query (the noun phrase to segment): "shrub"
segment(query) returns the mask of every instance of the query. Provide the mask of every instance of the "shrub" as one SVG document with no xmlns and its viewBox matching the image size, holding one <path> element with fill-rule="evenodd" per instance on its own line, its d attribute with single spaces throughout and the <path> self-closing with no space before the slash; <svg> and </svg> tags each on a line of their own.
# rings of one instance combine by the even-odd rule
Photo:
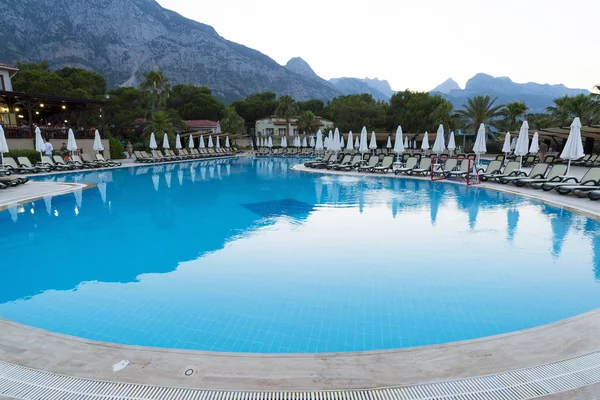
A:
<svg viewBox="0 0 600 400">
<path fill-rule="evenodd" d="M 33 149 L 13 149 L 15 150 L 11 150 L 7 153 L 5 153 L 5 156 L 15 158 L 13 159 L 17 160 L 17 157 L 27 157 L 30 161 L 33 164 L 37 163 L 41 161 L 40 153 Z"/>
<path fill-rule="evenodd" d="M 146 147 L 143 143 L 137 142 L 133 143 L 132 144 L 134 151 L 145 151 Z"/>
<path fill-rule="evenodd" d="M 124 153 L 124 149 L 122 143 L 116 138 L 112 138 L 109 140 L 110 152 L 110 158 L 113 159 L 121 159 L 125 158 Z"/>
</svg>

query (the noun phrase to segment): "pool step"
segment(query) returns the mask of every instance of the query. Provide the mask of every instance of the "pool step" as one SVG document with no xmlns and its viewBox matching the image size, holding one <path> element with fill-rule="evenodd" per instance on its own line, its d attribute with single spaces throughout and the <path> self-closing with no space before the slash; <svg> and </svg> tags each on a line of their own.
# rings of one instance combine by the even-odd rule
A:
<svg viewBox="0 0 600 400">
<path fill-rule="evenodd" d="M 25 400 L 54 399 L 85 400 L 434 400 L 438 399 L 467 400 L 517 400 L 528 399 L 570 390 L 600 382 L 600 351 L 562 361 L 498 374 L 443 382 L 402 387 L 395 387 L 364 390 L 317 391 L 279 391 L 275 392 L 241 391 L 223 391 L 177 388 L 91 380 L 50 373 L 0 361 L 0 396 Z"/>
</svg>

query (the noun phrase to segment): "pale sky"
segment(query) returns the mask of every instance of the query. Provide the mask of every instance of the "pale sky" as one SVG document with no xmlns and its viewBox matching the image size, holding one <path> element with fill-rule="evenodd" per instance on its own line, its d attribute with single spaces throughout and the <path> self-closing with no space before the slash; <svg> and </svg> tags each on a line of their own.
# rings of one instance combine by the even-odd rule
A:
<svg viewBox="0 0 600 400">
<path fill-rule="evenodd" d="M 495 76 L 508 76 L 516 82 L 562 83 L 569 87 L 591 89 L 600 82 L 600 28 L 598 24 L 600 0 L 367 0 L 304 0 L 298 3 L 279 0 L 235 0 L 213 1 L 181 0 L 157 0 L 163 7 L 176 11 L 184 16 L 212 26 L 221 36 L 264 53 L 283 66 L 291 57 L 300 56 L 323 78 L 348 77 L 387 79 L 394 90 L 429 90 L 451 76 L 462 87 L 475 73 L 482 72 Z"/>
</svg>

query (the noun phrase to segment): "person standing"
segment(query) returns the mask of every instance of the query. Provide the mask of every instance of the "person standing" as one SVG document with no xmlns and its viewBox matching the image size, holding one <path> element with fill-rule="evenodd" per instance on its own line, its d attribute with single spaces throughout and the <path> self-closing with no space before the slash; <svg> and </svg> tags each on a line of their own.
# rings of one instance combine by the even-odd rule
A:
<svg viewBox="0 0 600 400">
<path fill-rule="evenodd" d="M 129 141 L 128 141 L 126 146 L 126 150 L 128 154 L 128 158 L 133 158 L 133 147 L 131 142 Z"/>
<path fill-rule="evenodd" d="M 544 161 L 549 149 L 549 147 L 547 143 L 546 142 L 542 142 L 539 147 L 539 157 L 540 161 Z"/>
<path fill-rule="evenodd" d="M 50 158 L 52 157 L 53 147 L 49 140 L 46 137 L 45 148 L 45 152 L 46 156 L 50 157 Z"/>
</svg>

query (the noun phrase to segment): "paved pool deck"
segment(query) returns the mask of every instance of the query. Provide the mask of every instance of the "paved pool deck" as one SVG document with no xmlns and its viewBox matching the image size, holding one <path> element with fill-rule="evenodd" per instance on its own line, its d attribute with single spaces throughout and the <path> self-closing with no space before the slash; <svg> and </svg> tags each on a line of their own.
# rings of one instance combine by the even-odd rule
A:
<svg viewBox="0 0 600 400">
<path fill-rule="evenodd" d="M 0 319 L 0 361 L 54 373 L 95 380 L 211 390 L 250 391 L 350 390 L 405 386 L 495 374 L 559 361 L 600 351 L 600 309 L 551 324 L 506 334 L 447 344 L 394 350 L 350 353 L 294 354 L 261 354 L 221 353 L 128 346 L 99 342 L 48 332 L 10 321 Z M 596 219 L 600 219 L 600 203 L 569 196 L 500 184 L 484 183 L 480 187 L 513 193 L 580 212 Z M 543 398 L 559 399 L 600 398 L 600 385 L 595 383 L 584 387 Z M 58 186 L 63 184 L 53 183 L 49 186 L 31 183 L 31 192 L 18 195 L 40 197 L 54 189 L 60 194 L 81 188 Z M 313 173 L 337 173 L 332 171 L 314 170 L 294 165 L 292 169 Z M 113 365 L 127 359 L 130 364 L 118 371 L 113 371 Z M 573 169 L 572 175 L 580 177 L 585 169 Z M 382 174 L 367 174 L 371 176 L 385 176 Z"/>
</svg>

